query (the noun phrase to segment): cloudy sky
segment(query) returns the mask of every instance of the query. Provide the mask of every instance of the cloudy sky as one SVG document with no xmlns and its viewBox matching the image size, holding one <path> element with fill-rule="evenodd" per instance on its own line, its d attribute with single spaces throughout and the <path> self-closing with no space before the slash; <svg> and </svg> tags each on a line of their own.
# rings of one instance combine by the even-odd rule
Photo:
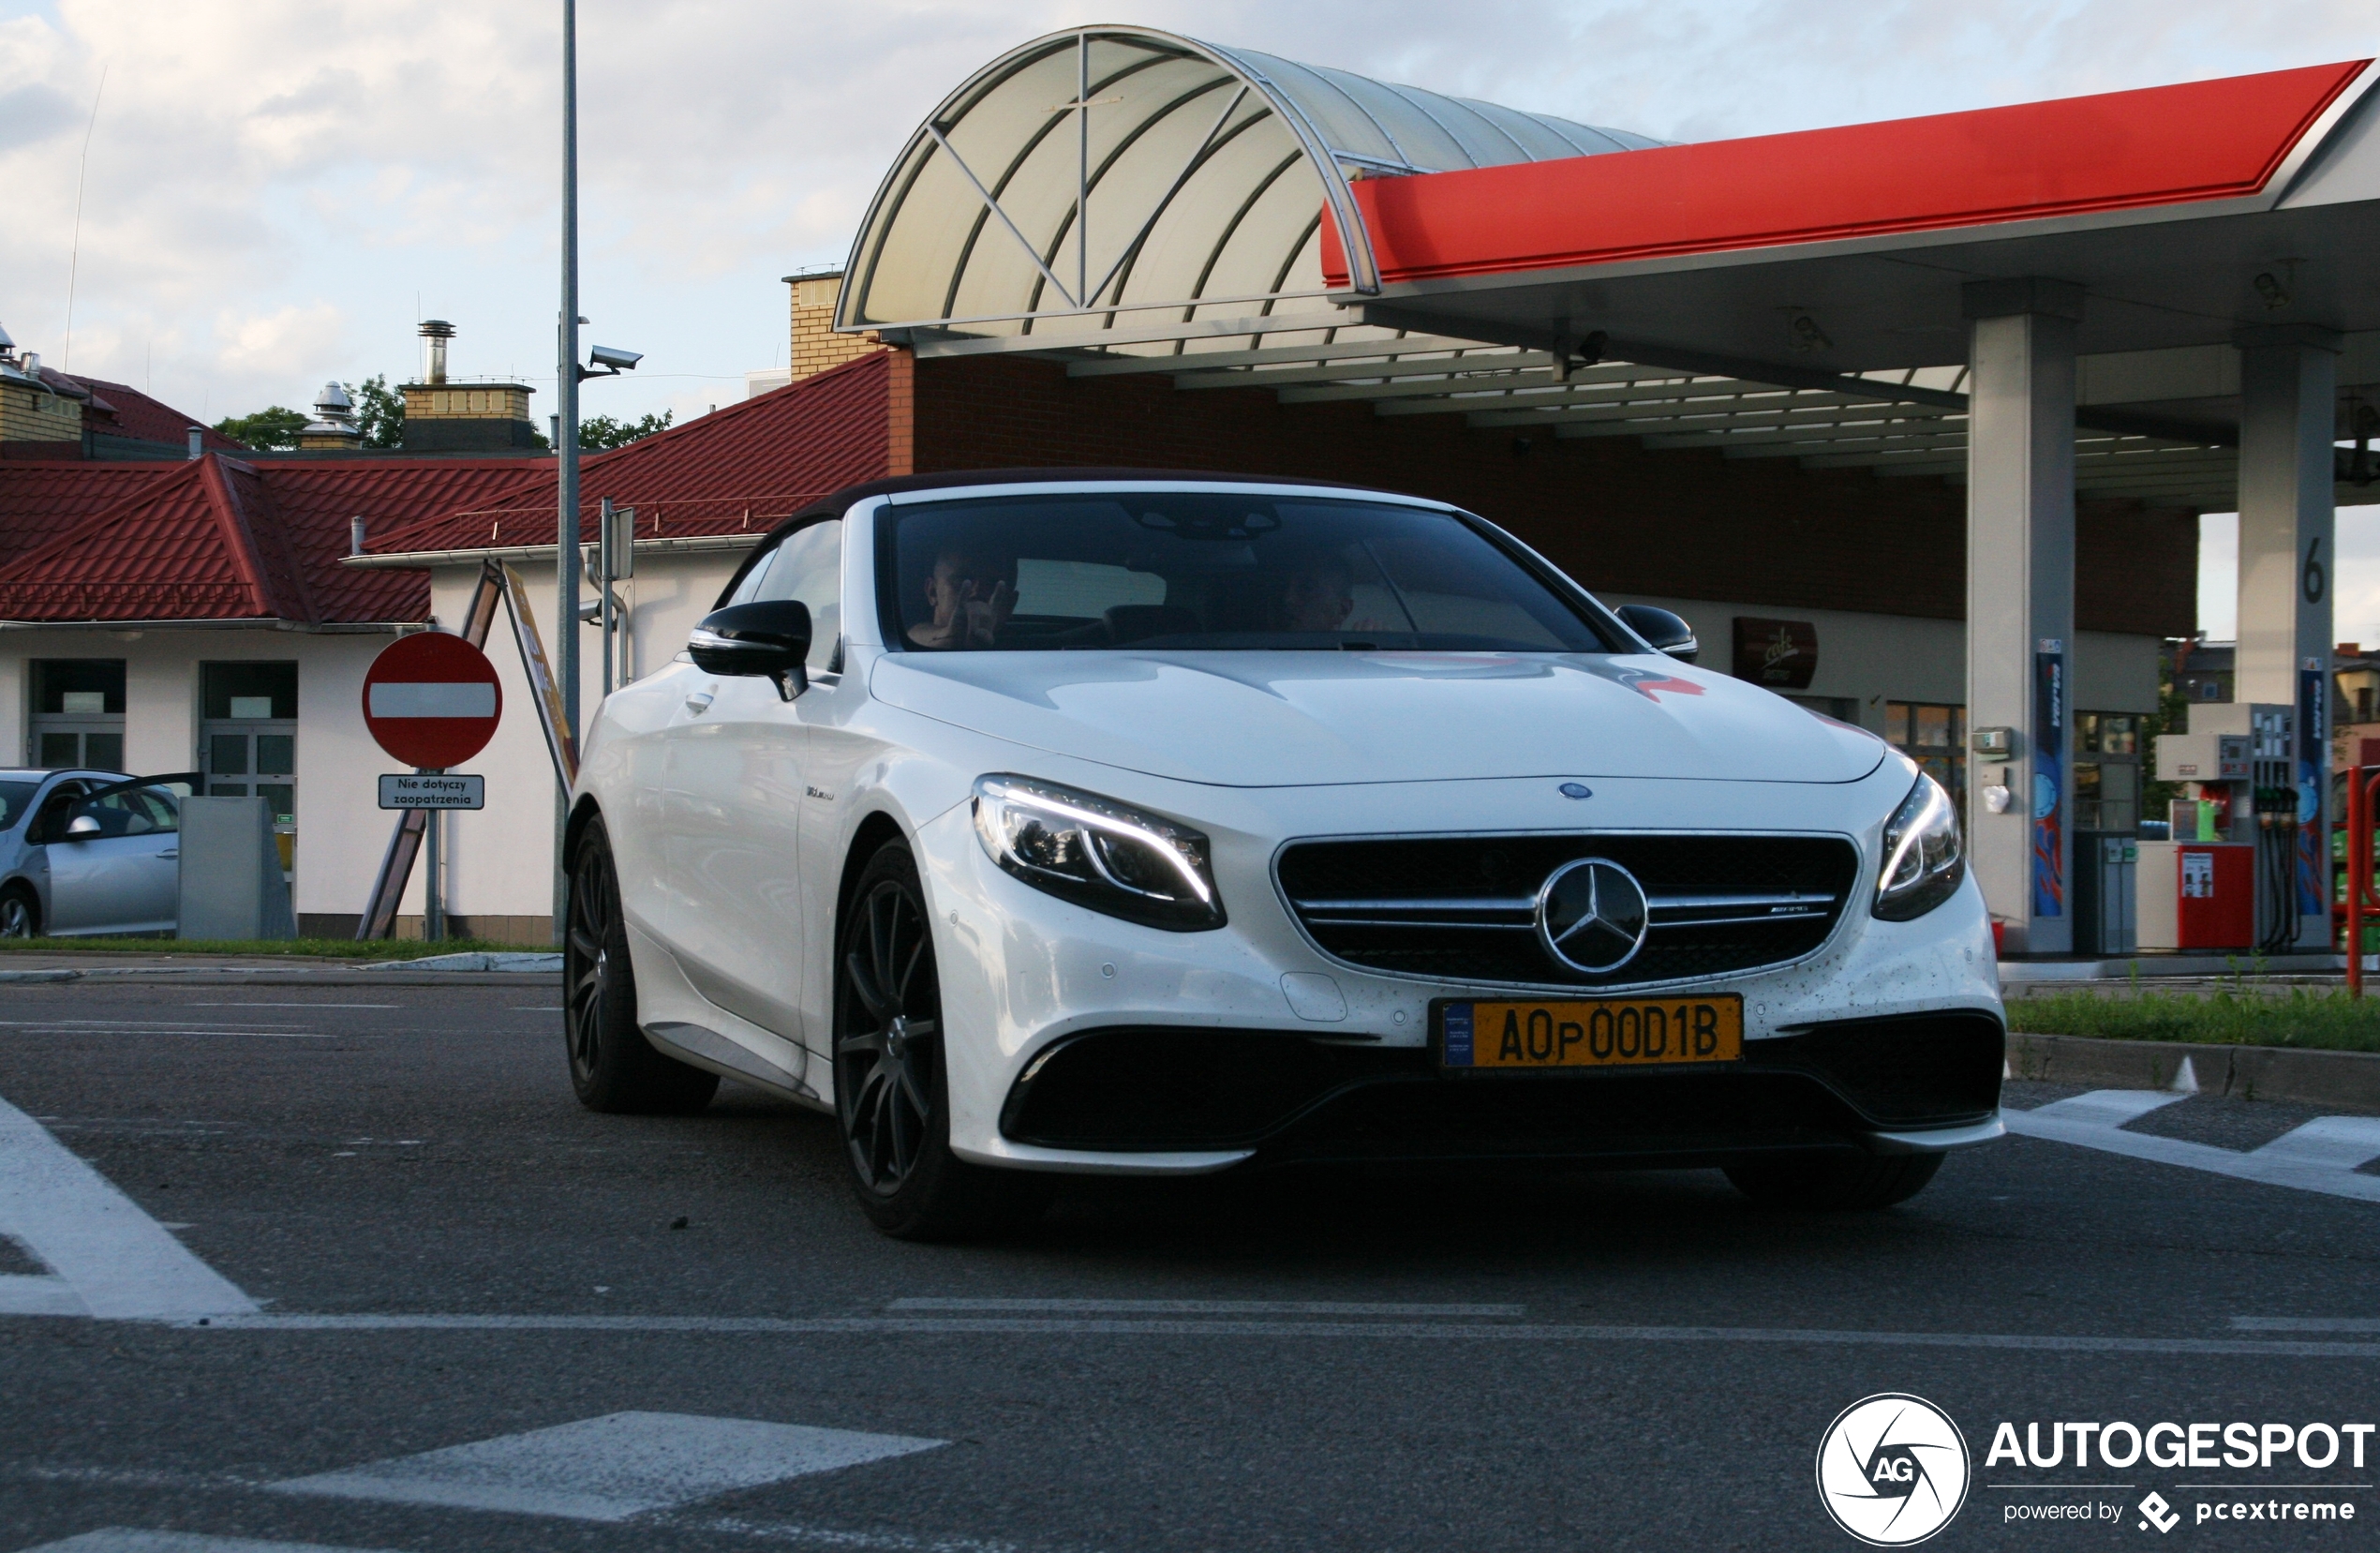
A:
<svg viewBox="0 0 2380 1553">
<path fill-rule="evenodd" d="M 740 396 L 744 371 L 782 364 L 786 272 L 840 260 L 882 170 L 935 100 L 978 65 L 1030 37 L 1082 22 L 1135 22 L 1673 140 L 1708 140 L 2146 85 L 2363 55 L 2380 36 L 2369 0 L 581 0 L 583 304 L 593 339 L 647 352 L 634 380 L 589 387 L 588 411 L 690 413 Z M 136 385 L 210 421 L 275 402 L 302 407 L 324 380 L 413 374 L 420 316 L 454 321 L 457 373 L 502 373 L 550 389 L 556 276 L 559 5 L 551 0 L 0 0 L 0 326 L 53 364 Z M 2380 523 L 2353 509 L 2342 519 L 2341 635 L 2380 639 Z M 2229 630 L 2226 523 L 2210 518 L 2204 624 Z"/>
</svg>

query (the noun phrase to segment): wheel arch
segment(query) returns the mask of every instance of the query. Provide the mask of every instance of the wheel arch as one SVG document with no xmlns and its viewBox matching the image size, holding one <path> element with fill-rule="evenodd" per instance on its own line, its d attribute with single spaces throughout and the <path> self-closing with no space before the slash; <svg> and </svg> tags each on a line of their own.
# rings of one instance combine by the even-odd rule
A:
<svg viewBox="0 0 2380 1553">
<path fill-rule="evenodd" d="M 46 923 L 47 911 L 42 890 L 32 877 L 19 873 L 0 881 L 0 899 L 11 895 L 22 895 L 29 902 L 33 915 L 33 928 L 36 935 L 41 935 Z"/>
<path fill-rule="evenodd" d="M 592 794 L 583 794 L 576 800 L 566 821 L 560 866 L 567 871 L 575 856 L 581 840 L 588 825 L 601 817 L 600 806 Z"/>
<path fill-rule="evenodd" d="M 889 841 L 911 842 L 907 830 L 892 814 L 879 809 L 865 815 L 854 832 L 839 878 L 832 935 L 827 942 L 830 966 L 840 950 L 844 924 L 859 875 L 874 854 Z"/>
</svg>

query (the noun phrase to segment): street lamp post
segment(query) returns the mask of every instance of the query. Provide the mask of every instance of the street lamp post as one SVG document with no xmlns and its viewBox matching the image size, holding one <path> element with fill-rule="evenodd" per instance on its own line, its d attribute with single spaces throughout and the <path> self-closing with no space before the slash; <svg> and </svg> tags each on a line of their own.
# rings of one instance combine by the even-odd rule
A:
<svg viewBox="0 0 2380 1553">
<path fill-rule="evenodd" d="M 560 302 L 558 322 L 558 583 L 555 668 L 562 700 L 560 739 L 575 750 L 579 728 L 578 630 L 579 554 L 578 377 L 577 171 L 575 101 L 575 0 L 562 0 L 562 158 Z M 567 874 L 563 846 L 568 818 L 569 794 L 557 792 L 553 901 L 555 945 L 561 945 L 566 929 Z"/>
<path fill-rule="evenodd" d="M 594 346 L 589 366 L 580 366 L 578 327 L 587 321 L 578 311 L 577 186 L 574 0 L 562 0 L 563 90 L 560 307 L 558 315 L 556 450 L 558 464 L 557 623 L 553 665 L 561 699 L 559 737 L 575 754 L 581 732 L 580 644 L 582 557 L 580 545 L 579 386 L 584 380 L 634 370 L 641 354 L 613 347 Z M 563 845 L 568 825 L 568 792 L 558 792 L 555 822 L 554 941 L 558 947 L 566 931 L 568 882 Z"/>
</svg>

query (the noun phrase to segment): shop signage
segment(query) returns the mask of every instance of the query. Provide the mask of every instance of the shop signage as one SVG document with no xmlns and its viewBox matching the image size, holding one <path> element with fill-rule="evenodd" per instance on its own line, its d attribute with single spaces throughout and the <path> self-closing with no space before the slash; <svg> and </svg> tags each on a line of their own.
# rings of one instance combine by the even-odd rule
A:
<svg viewBox="0 0 2380 1553">
<path fill-rule="evenodd" d="M 1818 640 L 1814 625 L 1809 621 L 1737 616 L 1733 621 L 1733 675 L 1774 690 L 1806 690 L 1812 682 L 1818 657 Z"/>
</svg>

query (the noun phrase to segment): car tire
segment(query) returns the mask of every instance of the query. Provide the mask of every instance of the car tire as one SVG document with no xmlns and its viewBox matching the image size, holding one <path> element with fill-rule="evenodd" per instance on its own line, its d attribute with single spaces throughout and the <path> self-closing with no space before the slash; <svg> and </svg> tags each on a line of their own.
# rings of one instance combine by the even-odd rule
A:
<svg viewBox="0 0 2380 1553">
<path fill-rule="evenodd" d="M 30 938 L 41 935 L 40 909 L 37 899 L 30 888 L 21 884 L 13 884 L 0 890 L 0 938 Z"/>
<path fill-rule="evenodd" d="M 1923 1189 L 1936 1175 L 1945 1157 L 1939 1153 L 1873 1157 L 1833 1157 L 1756 1161 L 1725 1167 L 1726 1177 L 1750 1199 L 1765 1207 L 1818 1211 L 1878 1210 L 1908 1200 Z"/>
<path fill-rule="evenodd" d="M 638 1021 L 637 998 L 616 871 L 602 821 L 595 818 L 584 829 L 571 859 L 564 951 L 566 1046 L 573 1086 L 583 1106 L 602 1113 L 685 1114 L 700 1112 L 711 1101 L 720 1077 L 663 1054 L 644 1036 Z"/>
<path fill-rule="evenodd" d="M 834 1006 L 836 1108 L 847 1170 L 859 1204 L 877 1229 L 896 1238 L 927 1241 L 984 1237 L 1018 1228 L 1038 1217 L 1049 1200 L 1049 1181 L 1032 1173 L 978 1167 L 959 1159 L 949 1147 L 950 1113 L 934 945 L 915 859 L 904 842 L 882 845 L 862 868 L 838 936 Z"/>
</svg>

